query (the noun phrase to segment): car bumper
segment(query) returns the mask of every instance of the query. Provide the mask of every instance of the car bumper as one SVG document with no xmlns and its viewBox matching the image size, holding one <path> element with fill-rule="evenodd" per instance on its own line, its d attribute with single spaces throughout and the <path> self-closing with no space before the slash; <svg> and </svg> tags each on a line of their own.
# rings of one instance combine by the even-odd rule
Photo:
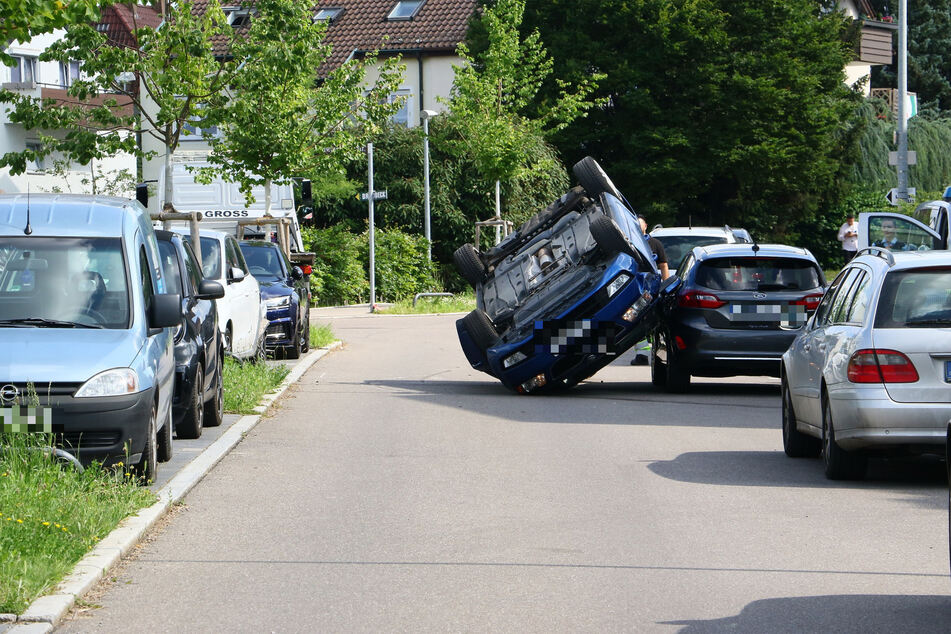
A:
<svg viewBox="0 0 951 634">
<path fill-rule="evenodd" d="M 296 328 L 296 322 L 290 309 L 279 309 L 267 311 L 268 324 L 266 329 L 265 344 L 268 349 L 291 346 Z"/>
<path fill-rule="evenodd" d="M 797 335 L 799 330 L 731 329 L 713 329 L 702 319 L 676 323 L 671 330 L 674 337 L 680 337 L 685 347 L 676 351 L 678 362 L 691 374 L 701 376 L 779 376 L 782 356 Z"/>
<path fill-rule="evenodd" d="M 951 416 L 951 403 L 901 403 L 891 400 L 883 387 L 850 387 L 829 391 L 830 406 L 835 428 L 836 441 L 843 449 L 850 450 L 870 448 L 885 448 L 904 445 L 944 445 L 946 441 L 947 426 Z"/>
</svg>

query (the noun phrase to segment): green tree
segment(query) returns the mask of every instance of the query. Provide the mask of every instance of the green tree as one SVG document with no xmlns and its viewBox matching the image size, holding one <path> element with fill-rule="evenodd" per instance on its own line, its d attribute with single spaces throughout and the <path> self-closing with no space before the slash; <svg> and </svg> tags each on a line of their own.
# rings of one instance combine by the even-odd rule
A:
<svg viewBox="0 0 951 634">
<path fill-rule="evenodd" d="M 360 155 L 365 144 L 399 107 L 399 103 L 387 103 L 386 97 L 398 87 L 402 70 L 396 57 L 382 62 L 377 81 L 370 91 L 364 88 L 365 68 L 378 60 L 375 55 L 350 60 L 321 78 L 317 72 L 330 56 L 330 45 L 324 42 L 325 24 L 312 19 L 311 4 L 297 0 L 261 0 L 256 6 L 257 12 L 245 38 L 235 43 L 232 56 L 240 62 L 228 85 L 229 100 L 213 117 L 223 135 L 209 139 L 213 150 L 208 159 L 214 166 L 199 177 L 207 181 L 219 174 L 239 184 L 248 201 L 253 203 L 252 186 L 264 185 L 266 208 L 269 212 L 271 182 L 286 182 L 293 176 L 317 177 Z"/>
<path fill-rule="evenodd" d="M 140 28 L 135 31 L 135 46 L 119 46 L 111 44 L 104 34 L 88 24 L 75 25 L 67 30 L 66 37 L 46 50 L 39 59 L 66 62 L 79 59 L 84 79 L 71 85 L 68 90 L 70 101 L 62 103 L 1 91 L 0 101 L 12 104 L 9 119 L 29 130 L 65 132 L 40 135 L 44 142 L 42 150 L 5 154 L 0 161 L 15 173 L 23 173 L 27 159 L 57 153 L 83 165 L 94 159 L 112 155 L 120 151 L 139 152 L 132 131 L 136 129 L 157 139 L 165 148 L 165 201 L 172 200 L 171 158 L 189 122 L 201 124 L 202 118 L 224 104 L 225 89 L 238 66 L 229 52 L 236 36 L 216 0 L 211 1 L 203 13 L 196 13 L 190 0 L 167 3 L 165 19 L 159 29 Z M 120 107 L 120 101 L 133 104 L 140 117 L 139 122 Z"/>
<path fill-rule="evenodd" d="M 98 19 L 100 7 L 112 4 L 107 0 L 4 0 L 0 5 L 0 42 L 5 46 L 0 46 L 0 63 L 11 64 L 13 60 L 3 49 L 10 42 L 28 42 L 33 36 L 51 32 L 57 29 Z"/>
<path fill-rule="evenodd" d="M 525 0 L 501 0 L 484 11 L 481 23 L 487 38 L 487 47 L 476 55 L 464 42 L 457 50 L 465 63 L 455 67 L 455 79 L 450 99 L 446 102 L 459 136 L 449 141 L 457 154 L 467 155 L 487 184 L 507 180 L 532 172 L 543 173 L 551 167 L 544 164 L 545 157 L 532 152 L 539 142 L 585 114 L 595 103 L 587 99 L 603 76 L 596 73 L 577 78 L 573 89 L 568 82 L 552 76 L 553 62 L 545 50 L 538 31 L 531 31 L 523 38 L 519 32 L 525 9 Z M 546 99 L 536 103 L 538 91 L 547 79 L 555 89 Z M 532 116 L 527 115 L 532 105 Z"/>
<path fill-rule="evenodd" d="M 857 99 L 844 84 L 844 68 L 853 53 L 844 37 L 849 21 L 840 13 L 823 13 L 813 0 L 580 0 L 569 3 L 545 0 L 528 5 L 522 32 L 538 29 L 564 79 L 579 79 L 598 71 L 607 75 L 595 94 L 607 102 L 552 138 L 567 164 L 589 154 L 598 159 L 629 199 L 655 221 L 729 223 L 750 228 L 761 236 L 781 234 L 792 221 L 813 215 L 826 197 L 834 196 L 843 161 L 852 147 L 842 144 L 842 132 Z M 557 93 L 557 86 L 546 81 L 538 100 L 543 101 Z"/>
</svg>

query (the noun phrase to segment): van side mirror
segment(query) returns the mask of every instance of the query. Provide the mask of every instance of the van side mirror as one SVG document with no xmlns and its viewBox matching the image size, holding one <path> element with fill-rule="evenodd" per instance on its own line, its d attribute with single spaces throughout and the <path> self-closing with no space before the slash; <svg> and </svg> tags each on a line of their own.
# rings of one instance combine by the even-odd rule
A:
<svg viewBox="0 0 951 634">
<path fill-rule="evenodd" d="M 218 299 L 223 298 L 225 293 L 224 288 L 220 283 L 213 280 L 203 279 L 198 286 L 197 299 L 207 300 Z"/>
<path fill-rule="evenodd" d="M 148 186 L 146 183 L 140 183 L 136 185 L 135 194 L 136 200 L 142 204 L 142 206 L 147 208 L 149 199 Z"/>
<path fill-rule="evenodd" d="M 150 329 L 159 329 L 178 326 L 182 319 L 181 296 L 177 294 L 157 294 L 153 296 L 147 320 Z"/>
<path fill-rule="evenodd" d="M 244 271 L 237 267 L 230 267 L 228 274 L 228 283 L 235 283 L 240 282 L 245 279 L 246 275 L 245 275 Z"/>
</svg>

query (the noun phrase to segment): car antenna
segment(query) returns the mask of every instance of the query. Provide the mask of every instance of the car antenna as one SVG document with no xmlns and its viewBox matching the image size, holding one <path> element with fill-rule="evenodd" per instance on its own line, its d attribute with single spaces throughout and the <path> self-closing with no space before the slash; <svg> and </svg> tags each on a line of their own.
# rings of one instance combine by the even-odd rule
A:
<svg viewBox="0 0 951 634">
<path fill-rule="evenodd" d="M 757 254 L 760 249 L 759 245 L 755 242 L 752 244 L 752 248 L 754 255 Z"/>
<path fill-rule="evenodd" d="M 28 183 L 27 200 L 27 206 L 26 210 L 27 214 L 27 219 L 26 226 L 24 229 L 24 235 L 31 235 L 33 231 L 32 230 L 30 222 L 30 189 Z"/>
</svg>

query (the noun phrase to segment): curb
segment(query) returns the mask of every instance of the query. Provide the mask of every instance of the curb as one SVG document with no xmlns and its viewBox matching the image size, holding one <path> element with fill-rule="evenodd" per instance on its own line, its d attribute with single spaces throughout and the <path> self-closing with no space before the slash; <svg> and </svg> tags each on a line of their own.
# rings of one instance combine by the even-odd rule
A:
<svg viewBox="0 0 951 634">
<path fill-rule="evenodd" d="M 124 520 L 79 561 L 52 593 L 35 599 L 19 616 L 4 614 L 0 624 L 13 623 L 6 629 L 0 628 L 5 634 L 44 634 L 50 632 L 61 622 L 77 600 L 94 587 L 144 536 L 165 514 L 172 505 L 180 500 L 257 425 L 261 417 L 278 398 L 323 356 L 343 346 L 340 341 L 335 341 L 326 348 L 316 349 L 306 355 L 291 371 L 274 392 L 264 396 L 255 410 L 258 414 L 241 416 L 225 433 L 187 465 L 156 493 L 159 501 Z"/>
</svg>

